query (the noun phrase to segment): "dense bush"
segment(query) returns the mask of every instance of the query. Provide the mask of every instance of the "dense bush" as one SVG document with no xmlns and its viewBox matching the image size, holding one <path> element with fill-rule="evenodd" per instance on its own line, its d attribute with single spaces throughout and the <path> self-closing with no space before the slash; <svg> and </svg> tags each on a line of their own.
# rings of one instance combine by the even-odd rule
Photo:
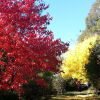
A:
<svg viewBox="0 0 100 100">
<path fill-rule="evenodd" d="M 66 80 L 61 77 L 61 74 L 56 74 L 53 76 L 52 83 L 52 89 L 55 93 L 60 94 L 64 93 L 65 91 L 66 84 Z"/>
<path fill-rule="evenodd" d="M 72 78 L 68 78 L 67 80 L 66 78 L 65 89 L 67 91 L 73 91 L 77 90 L 76 83 L 75 85 L 76 80 Z"/>
</svg>

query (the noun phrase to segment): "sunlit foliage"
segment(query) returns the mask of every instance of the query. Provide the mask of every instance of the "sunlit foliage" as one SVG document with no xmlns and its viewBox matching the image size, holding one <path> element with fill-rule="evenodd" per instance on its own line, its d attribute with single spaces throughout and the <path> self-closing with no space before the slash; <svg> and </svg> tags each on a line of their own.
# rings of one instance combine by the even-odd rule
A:
<svg viewBox="0 0 100 100">
<path fill-rule="evenodd" d="M 76 78 L 83 83 L 84 82 L 88 81 L 89 79 L 87 77 L 87 73 L 86 66 L 90 61 L 89 62 L 89 57 L 92 51 L 92 49 L 94 46 L 97 39 L 98 38 L 100 37 L 95 36 L 90 38 L 89 38 L 80 43 L 76 45 L 74 49 L 72 49 L 65 53 L 63 60 L 63 65 L 62 63 L 61 69 L 63 70 L 62 75 L 63 78 L 70 78 L 68 77 Z"/>
</svg>

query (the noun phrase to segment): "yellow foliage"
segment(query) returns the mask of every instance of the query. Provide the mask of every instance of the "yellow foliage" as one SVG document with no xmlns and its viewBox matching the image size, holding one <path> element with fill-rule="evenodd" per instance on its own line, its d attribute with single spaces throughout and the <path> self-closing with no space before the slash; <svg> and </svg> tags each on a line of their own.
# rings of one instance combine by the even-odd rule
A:
<svg viewBox="0 0 100 100">
<path fill-rule="evenodd" d="M 63 72 L 61 74 L 63 78 L 67 78 L 71 77 L 73 78 L 77 78 L 79 81 L 84 82 L 88 81 L 88 79 L 86 75 L 85 65 L 89 63 L 89 56 L 92 51 L 92 49 L 94 46 L 97 38 L 100 38 L 100 37 L 94 36 L 95 37 L 91 37 L 76 45 L 74 49 L 67 51 L 64 56 L 62 65 L 61 66 L 61 70 L 63 70 Z"/>
</svg>

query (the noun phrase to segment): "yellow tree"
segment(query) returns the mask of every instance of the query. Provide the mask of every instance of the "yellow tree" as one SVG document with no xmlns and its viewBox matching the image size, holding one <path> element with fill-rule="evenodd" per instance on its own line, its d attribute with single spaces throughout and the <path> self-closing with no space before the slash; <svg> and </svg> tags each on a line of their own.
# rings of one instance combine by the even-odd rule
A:
<svg viewBox="0 0 100 100">
<path fill-rule="evenodd" d="M 72 49 L 68 51 L 65 53 L 61 67 L 61 69 L 63 72 L 61 74 L 63 78 L 70 78 L 68 77 L 76 78 L 83 83 L 89 80 L 87 77 L 87 73 L 85 65 L 86 66 L 89 62 L 89 57 L 92 51 L 92 49 L 94 46 L 96 42 L 97 38 L 100 38 L 97 36 L 93 36 L 95 37 L 91 37 L 87 39 L 82 42 L 77 44 L 74 49 Z"/>
</svg>

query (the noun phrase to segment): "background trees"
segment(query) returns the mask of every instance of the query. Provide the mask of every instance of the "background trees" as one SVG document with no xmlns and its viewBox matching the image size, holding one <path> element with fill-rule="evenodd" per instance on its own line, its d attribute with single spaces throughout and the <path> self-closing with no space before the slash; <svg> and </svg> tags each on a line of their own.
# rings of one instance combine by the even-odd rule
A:
<svg viewBox="0 0 100 100">
<path fill-rule="evenodd" d="M 50 18 L 49 14 L 43 15 L 42 16 L 42 11 L 43 11 L 48 8 L 41 0 L 0 0 L 0 90 L 11 90 L 20 93 L 24 92 L 21 87 L 24 84 L 28 84 L 29 81 L 34 79 L 37 84 L 40 85 L 47 86 L 47 83 L 43 80 L 39 74 L 44 72 L 47 71 L 59 72 L 59 64 L 62 62 L 56 57 L 59 57 L 62 53 L 66 51 L 68 46 L 68 43 L 63 43 L 60 39 L 54 40 L 54 37 L 52 32 L 48 30 L 47 29 L 47 25 L 49 25 L 49 21 L 53 18 Z"/>
<path fill-rule="evenodd" d="M 80 42 L 84 40 L 86 38 L 90 37 L 94 35 L 100 35 L 100 0 L 96 0 L 96 1 L 92 6 L 88 15 L 86 19 L 86 28 L 78 38 L 78 42 Z"/>
</svg>

